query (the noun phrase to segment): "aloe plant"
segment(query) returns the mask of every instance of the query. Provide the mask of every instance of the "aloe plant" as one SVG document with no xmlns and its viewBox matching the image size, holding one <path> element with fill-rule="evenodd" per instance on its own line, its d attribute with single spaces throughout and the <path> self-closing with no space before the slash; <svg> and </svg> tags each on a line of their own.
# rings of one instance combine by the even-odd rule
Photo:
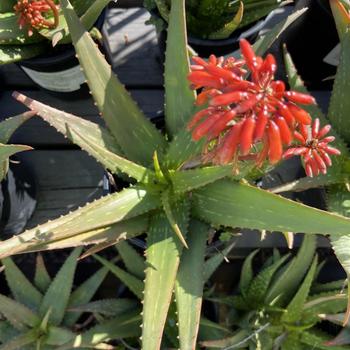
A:
<svg viewBox="0 0 350 350">
<path fill-rule="evenodd" d="M 235 30 L 249 25 L 268 15 L 272 11 L 289 2 L 287 1 L 282 2 L 278 0 L 259 1 L 253 0 L 236 0 L 232 1 L 228 0 L 192 0 L 186 2 L 186 16 L 189 33 L 199 38 L 210 39 L 227 39 Z M 144 0 L 144 5 L 150 12 L 152 17 L 147 23 L 155 24 L 157 29 L 161 30 L 165 28 L 169 18 L 171 4 L 171 0 Z"/>
<path fill-rule="evenodd" d="M 346 349 L 347 347 L 339 346 L 330 342 L 326 347 L 325 342 L 330 340 L 332 335 L 326 333 L 317 328 L 317 324 L 325 319 L 325 314 L 332 314 L 344 311 L 347 306 L 346 285 L 344 280 L 326 283 L 320 283 L 316 282 L 317 275 L 323 265 L 317 263 L 317 255 L 315 255 L 316 237 L 306 236 L 296 256 L 290 259 L 290 253 L 281 257 L 277 251 L 264 264 L 260 271 L 254 275 L 253 268 L 253 259 L 258 251 L 254 251 L 246 259 L 243 265 L 237 295 L 222 297 L 210 297 L 214 302 L 227 305 L 229 309 L 221 319 L 225 319 L 234 330 L 230 335 L 222 339 L 208 340 L 200 343 L 209 348 L 232 349 L 238 348 L 286 350 L 293 349 Z M 229 311 L 233 308 L 233 312 Z"/>
<path fill-rule="evenodd" d="M 135 336 L 139 333 L 140 319 L 137 308 L 134 302 L 126 299 L 112 299 L 93 301 L 92 305 L 99 305 L 99 314 L 104 315 L 105 311 L 113 309 L 106 317 L 97 319 L 101 322 L 87 330 L 77 334 L 75 330 L 79 329 L 77 321 L 84 312 L 89 312 L 84 306 L 89 303 L 108 273 L 108 268 L 101 268 L 79 286 L 72 290 L 74 274 L 81 249 L 77 248 L 68 257 L 53 280 L 48 273 L 42 255 L 37 256 L 34 280 L 30 281 L 10 258 L 3 259 L 2 263 L 5 269 L 6 279 L 13 298 L 0 294 L 0 314 L 2 318 L 0 322 L 0 349 L 6 350 L 55 349 L 69 349 L 73 348 L 84 349 L 89 348 L 110 349 L 111 347 L 105 342 L 116 338 Z"/>
<path fill-rule="evenodd" d="M 226 243 L 224 248 L 212 255 L 207 252 L 205 248 L 205 241 L 201 236 L 206 236 L 206 232 L 204 229 L 196 240 L 201 241 L 201 244 L 190 244 L 190 248 L 183 253 L 175 286 L 175 297 L 172 301 L 165 325 L 165 335 L 162 341 L 162 348 L 185 347 L 188 343 L 192 342 L 191 337 L 196 338 L 198 330 L 204 340 L 206 336 L 213 336 L 213 332 L 222 336 L 229 334 L 229 330 L 210 321 L 202 315 L 199 321 L 190 319 L 193 317 L 198 317 L 196 310 L 201 308 L 202 299 L 198 296 L 193 301 L 193 295 L 201 295 L 204 286 L 209 280 L 212 275 L 221 264 L 233 248 L 236 243 L 230 241 Z M 124 268 L 120 267 L 105 259 L 97 255 L 94 257 L 122 282 L 134 295 L 141 303 L 143 296 L 146 261 L 144 257 L 130 244 L 124 241 L 120 241 L 116 246 L 117 251 L 121 257 L 124 264 Z M 177 311 L 183 316 L 179 320 L 179 328 L 191 326 L 191 330 L 186 332 L 189 339 L 182 338 L 179 340 L 177 336 L 176 315 L 176 304 L 175 299 L 179 299 L 188 300 L 182 304 L 183 308 Z M 101 312 L 101 309 L 95 308 L 96 303 L 91 303 L 82 308 L 86 311 L 92 311 Z M 195 265 L 192 269 L 193 275 L 188 276 L 188 266 L 193 264 Z M 198 221 L 195 225 L 199 226 L 201 225 Z M 107 313 L 112 311 L 108 308 Z M 203 259 L 198 259 L 199 255 Z M 90 254 L 88 251 L 85 255 Z"/>
<path fill-rule="evenodd" d="M 203 278 L 188 280 L 189 276 L 198 276 L 201 265 L 197 262 L 203 261 L 203 248 L 210 228 L 224 226 L 274 231 L 346 235 L 350 228 L 350 219 L 316 209 L 289 200 L 256 187 L 253 179 L 262 174 L 250 161 L 239 161 L 240 173 L 233 172 L 232 165 L 201 165 L 200 161 L 204 141 L 194 141 L 186 125 L 199 107 L 194 105 L 195 93 L 188 84 L 189 64 L 186 35 L 185 8 L 183 0 L 173 0 L 169 17 L 168 40 L 165 70 L 165 109 L 166 135 L 162 135 L 146 118 L 119 81 L 85 29 L 68 0 L 61 0 L 61 6 L 79 59 L 97 106 L 106 123 L 106 128 L 67 113 L 62 112 L 15 92 L 15 97 L 92 156 L 115 175 L 126 174 L 131 178 L 132 185 L 119 192 L 106 196 L 67 215 L 27 231 L 22 234 L 0 243 L 0 258 L 25 252 L 94 244 L 93 252 L 126 239 L 147 232 L 146 267 L 143 293 L 138 292 L 143 285 L 135 280 L 132 287 L 143 299 L 142 326 L 142 349 L 159 350 L 174 288 L 177 294 L 176 305 L 178 310 L 180 349 L 190 349 L 195 348 L 202 296 Z M 261 56 L 281 32 L 303 12 L 297 12 L 279 24 L 255 44 L 256 50 Z M 191 324 L 183 324 L 191 308 Z M 183 261 L 190 261 L 185 265 L 179 264 L 181 256 Z"/>
<path fill-rule="evenodd" d="M 18 61 L 34 57 L 43 53 L 47 52 L 50 42 L 54 47 L 58 43 L 65 44 L 71 42 L 68 27 L 57 0 L 2 0 L 0 6 L 0 65 Z M 89 0 L 85 1 L 77 0 L 73 0 L 72 2 L 85 27 L 90 30 L 105 6 L 109 3 L 109 0 Z"/>
</svg>

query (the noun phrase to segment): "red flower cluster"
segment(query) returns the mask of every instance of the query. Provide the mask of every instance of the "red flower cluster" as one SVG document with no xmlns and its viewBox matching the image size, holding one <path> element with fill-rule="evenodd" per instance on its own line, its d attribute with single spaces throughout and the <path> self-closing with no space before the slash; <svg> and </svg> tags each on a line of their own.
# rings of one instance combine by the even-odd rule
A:
<svg viewBox="0 0 350 350">
<path fill-rule="evenodd" d="M 240 43 L 242 59 L 236 59 L 232 57 L 226 59 L 210 56 L 208 62 L 198 57 L 193 57 L 194 64 L 188 77 L 194 89 L 202 89 L 197 98 L 196 105 L 202 105 L 207 104 L 208 106 L 194 115 L 187 127 L 192 131 L 192 138 L 196 141 L 206 136 L 207 143 L 205 159 L 216 164 L 225 164 L 236 161 L 240 157 L 241 159 L 254 158 L 258 167 L 267 159 L 273 165 L 282 159 L 284 148 L 290 146 L 295 139 L 302 142 L 296 129 L 305 130 L 312 121 L 311 116 L 296 104 L 314 104 L 315 100 L 312 96 L 293 91 L 286 91 L 285 85 L 282 81 L 274 80 L 277 65 L 273 55 L 268 54 L 265 59 L 256 55 L 251 45 L 243 38 Z M 249 72 L 250 80 L 244 78 Z M 316 156 L 312 155 L 318 152 L 312 152 L 311 160 Z M 307 165 L 315 162 L 307 160 Z M 317 173 L 314 165 L 313 174 Z M 303 151 L 298 155 L 304 155 Z"/>
<path fill-rule="evenodd" d="M 333 136 L 329 136 L 325 137 L 331 129 L 331 125 L 327 125 L 320 129 L 320 123 L 319 118 L 315 119 L 310 133 L 306 126 L 302 125 L 300 127 L 300 132 L 295 130 L 294 135 L 295 139 L 299 141 L 301 144 L 289 149 L 284 153 L 283 158 L 287 159 L 293 156 L 302 156 L 304 163 L 306 174 L 311 177 L 319 175 L 319 173 L 326 174 L 327 168 L 333 164 L 329 155 L 340 155 L 341 152 L 336 148 L 329 146 L 330 142 L 334 141 L 335 137 Z"/>
<path fill-rule="evenodd" d="M 59 15 L 57 7 L 52 0 L 18 0 L 16 5 L 14 7 L 16 14 L 20 16 L 18 21 L 20 29 L 27 27 L 29 36 L 33 36 L 33 29 L 50 28 L 57 28 L 59 21 Z M 46 19 L 44 14 L 48 13 L 52 11 L 54 18 L 53 22 Z"/>
</svg>

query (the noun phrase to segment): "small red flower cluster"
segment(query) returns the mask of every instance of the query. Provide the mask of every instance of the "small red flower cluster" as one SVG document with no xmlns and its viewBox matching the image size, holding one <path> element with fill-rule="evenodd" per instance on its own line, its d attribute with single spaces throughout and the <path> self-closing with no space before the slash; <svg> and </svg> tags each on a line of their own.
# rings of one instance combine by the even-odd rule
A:
<svg viewBox="0 0 350 350">
<path fill-rule="evenodd" d="M 273 165 L 282 159 L 285 147 L 289 147 L 295 139 L 300 141 L 305 148 L 313 150 L 309 152 L 295 151 L 301 147 L 294 147 L 289 150 L 286 157 L 297 154 L 305 157 L 305 165 L 309 176 L 326 171 L 326 166 L 331 164 L 327 152 L 334 155 L 334 148 L 324 147 L 324 140 L 311 142 L 304 133 L 312 122 L 311 116 L 296 104 L 314 104 L 316 100 L 312 96 L 293 91 L 287 91 L 283 82 L 273 79 L 278 66 L 273 55 L 268 54 L 265 59 L 256 55 L 248 41 L 241 39 L 240 44 L 242 59 L 217 57 L 211 55 L 208 62 L 198 57 L 192 57 L 194 63 L 191 67 L 191 72 L 188 77 L 193 89 L 201 89 L 195 104 L 200 105 L 209 105 L 195 114 L 187 126 L 192 132 L 192 138 L 197 141 L 206 136 L 207 144 L 205 152 L 205 160 L 218 164 L 227 164 L 242 159 L 255 159 L 257 166 L 261 166 L 266 159 Z M 317 135 L 316 131 L 312 139 L 318 140 L 324 136 L 324 128 Z M 324 157 L 324 163 L 321 167 L 320 157 Z M 249 72 L 251 80 L 244 78 Z M 326 137 L 326 142 L 333 141 Z M 320 156 L 316 162 L 316 154 Z"/>
<path fill-rule="evenodd" d="M 59 17 L 58 8 L 52 0 L 18 0 L 16 5 L 14 7 L 16 14 L 20 16 L 18 21 L 20 29 L 27 27 L 28 29 L 28 36 L 33 36 L 33 29 L 52 28 L 57 28 L 59 21 Z M 50 21 L 45 18 L 44 14 L 48 13 L 52 11 L 54 18 L 54 22 Z"/>
<path fill-rule="evenodd" d="M 294 133 L 295 139 L 299 141 L 301 144 L 290 148 L 284 153 L 283 158 L 287 159 L 293 156 L 302 156 L 304 163 L 306 174 L 311 177 L 319 175 L 321 173 L 326 175 L 327 168 L 333 164 L 329 155 L 340 155 L 340 151 L 333 147 L 329 146 L 329 143 L 335 140 L 335 136 L 329 136 L 325 137 L 331 129 L 331 125 L 327 125 L 320 129 L 320 122 L 318 118 L 314 120 L 311 131 L 303 124 L 300 128 L 300 132 L 296 131 Z"/>
</svg>

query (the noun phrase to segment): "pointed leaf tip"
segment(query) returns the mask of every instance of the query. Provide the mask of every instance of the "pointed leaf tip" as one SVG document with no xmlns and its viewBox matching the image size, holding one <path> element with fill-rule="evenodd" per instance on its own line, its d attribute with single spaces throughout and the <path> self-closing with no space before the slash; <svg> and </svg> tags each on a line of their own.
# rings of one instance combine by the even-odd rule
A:
<svg viewBox="0 0 350 350">
<path fill-rule="evenodd" d="M 350 24 L 350 15 L 349 13 L 343 4 L 338 0 L 330 0 L 330 5 L 336 25 L 339 37 L 342 39 L 347 29 Z"/>
</svg>

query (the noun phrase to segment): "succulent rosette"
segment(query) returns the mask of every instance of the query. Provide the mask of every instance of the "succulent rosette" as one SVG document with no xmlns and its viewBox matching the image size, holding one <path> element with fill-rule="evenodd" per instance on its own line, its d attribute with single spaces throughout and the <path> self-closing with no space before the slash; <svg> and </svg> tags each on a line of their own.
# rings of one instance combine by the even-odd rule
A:
<svg viewBox="0 0 350 350">
<path fill-rule="evenodd" d="M 283 81 L 274 79 L 277 68 L 276 60 L 271 53 L 264 58 L 256 55 L 252 47 L 247 40 L 241 39 L 240 44 L 242 59 L 231 57 L 225 59 L 212 56 L 206 61 L 198 57 L 193 57 L 194 63 L 191 67 L 191 72 L 188 77 L 193 89 L 202 89 L 197 97 L 196 104 L 200 106 L 207 104 L 205 108 L 196 113 L 188 124 L 188 128 L 192 130 L 192 138 L 197 141 L 205 136 L 207 141 L 204 153 L 204 160 L 217 164 L 236 163 L 238 159 L 255 159 L 257 166 L 261 166 L 266 159 L 271 164 L 275 164 L 281 160 L 285 151 L 285 158 L 294 155 L 303 155 L 306 172 L 310 176 L 326 172 L 326 168 L 331 165 L 329 154 L 340 154 L 339 150 L 323 145 L 334 140 L 329 138 L 322 142 L 310 141 L 307 134 L 313 121 L 309 113 L 298 105 L 315 104 L 315 99 L 309 95 L 294 91 L 288 91 Z M 319 122 L 315 121 L 312 139 L 322 138 L 328 126 L 319 131 Z M 305 152 L 298 150 L 299 146 L 288 149 L 293 143 L 298 141 L 303 144 Z"/>
</svg>

